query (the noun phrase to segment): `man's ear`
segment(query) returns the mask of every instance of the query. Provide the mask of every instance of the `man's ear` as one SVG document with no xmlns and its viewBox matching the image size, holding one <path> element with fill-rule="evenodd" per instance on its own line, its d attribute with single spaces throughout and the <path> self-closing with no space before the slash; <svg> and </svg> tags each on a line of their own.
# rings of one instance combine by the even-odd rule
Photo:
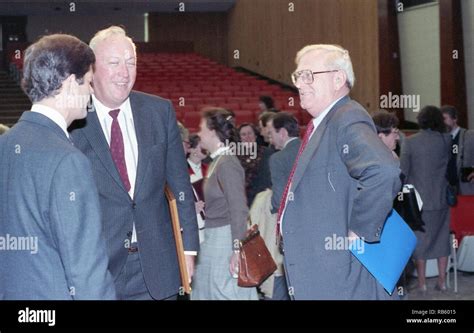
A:
<svg viewBox="0 0 474 333">
<path fill-rule="evenodd" d="M 338 90 L 342 88 L 346 83 L 347 79 L 347 77 L 344 71 L 343 70 L 339 70 L 335 75 L 334 78 L 335 82 L 335 86 L 336 90 Z"/>
</svg>

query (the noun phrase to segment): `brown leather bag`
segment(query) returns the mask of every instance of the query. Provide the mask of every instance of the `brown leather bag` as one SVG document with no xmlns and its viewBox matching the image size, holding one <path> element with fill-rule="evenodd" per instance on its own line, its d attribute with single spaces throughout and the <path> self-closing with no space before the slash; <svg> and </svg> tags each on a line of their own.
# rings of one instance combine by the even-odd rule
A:
<svg viewBox="0 0 474 333">
<path fill-rule="evenodd" d="M 247 231 L 245 239 L 240 241 L 240 257 L 238 279 L 238 286 L 243 287 L 254 287 L 258 286 L 274 272 L 278 268 L 265 244 L 264 240 L 260 235 L 257 225 L 254 225 Z"/>
</svg>

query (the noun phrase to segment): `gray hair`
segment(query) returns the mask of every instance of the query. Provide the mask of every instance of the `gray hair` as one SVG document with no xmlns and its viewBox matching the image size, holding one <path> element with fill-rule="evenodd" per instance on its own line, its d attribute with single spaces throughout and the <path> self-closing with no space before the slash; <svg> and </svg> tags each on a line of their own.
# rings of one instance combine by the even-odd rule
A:
<svg viewBox="0 0 474 333">
<path fill-rule="evenodd" d="M 354 85 L 355 81 L 355 77 L 351 60 L 349 55 L 349 51 L 345 49 L 338 45 L 324 44 L 314 44 L 312 45 L 308 45 L 301 49 L 297 54 L 295 60 L 296 65 L 298 65 L 300 61 L 302 56 L 311 51 L 320 51 L 326 56 L 326 60 L 325 65 L 330 69 L 344 70 L 347 78 L 347 84 L 350 89 L 352 89 Z"/>
<path fill-rule="evenodd" d="M 136 54 L 136 46 L 132 39 L 131 38 L 127 36 L 126 31 L 122 28 L 118 26 L 109 26 L 111 27 L 98 31 L 90 41 L 89 44 L 90 48 L 94 51 L 96 50 L 98 44 L 108 38 L 114 36 L 120 36 L 125 37 L 132 45 L 134 50 L 135 56 Z"/>
</svg>

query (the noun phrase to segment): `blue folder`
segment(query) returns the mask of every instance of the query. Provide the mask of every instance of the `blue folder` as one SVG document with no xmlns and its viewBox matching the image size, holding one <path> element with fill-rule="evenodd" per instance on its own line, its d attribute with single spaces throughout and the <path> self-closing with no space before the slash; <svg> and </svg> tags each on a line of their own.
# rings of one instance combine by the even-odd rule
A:
<svg viewBox="0 0 474 333">
<path fill-rule="evenodd" d="M 354 242 L 363 242 L 364 244 L 358 243 L 352 244 L 351 249 L 352 254 L 359 260 L 384 288 L 390 295 L 393 293 L 395 286 L 415 248 L 417 241 L 415 234 L 395 210 L 392 210 L 391 214 L 388 216 L 382 231 L 380 242 L 374 243 L 367 243 L 360 239 Z M 363 252 L 359 250 L 363 248 Z"/>
</svg>

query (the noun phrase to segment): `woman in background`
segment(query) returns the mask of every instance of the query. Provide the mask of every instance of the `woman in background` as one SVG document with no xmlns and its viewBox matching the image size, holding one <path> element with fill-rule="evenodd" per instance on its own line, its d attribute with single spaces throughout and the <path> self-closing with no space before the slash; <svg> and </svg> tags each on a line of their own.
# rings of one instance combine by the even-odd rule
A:
<svg viewBox="0 0 474 333">
<path fill-rule="evenodd" d="M 193 291 L 190 298 L 200 300 L 258 300 L 256 288 L 244 288 L 238 287 L 237 282 L 239 250 L 239 240 L 244 238 L 247 228 L 248 208 L 246 203 L 245 188 L 245 176 L 243 168 L 231 148 L 224 143 L 235 142 L 235 130 L 233 116 L 229 111 L 219 108 L 208 108 L 203 110 L 203 117 L 201 121 L 199 135 L 202 147 L 209 151 L 212 160 L 207 173 L 204 184 L 204 195 L 206 206 L 206 217 L 205 240 L 201 245 L 193 281 Z"/>
<path fill-rule="evenodd" d="M 407 138 L 402 146 L 400 162 L 402 172 L 406 177 L 406 183 L 413 184 L 418 191 L 423 202 L 422 219 L 425 224 L 424 231 L 415 231 L 418 242 L 413 256 L 416 261 L 416 265 L 418 277 L 418 290 L 422 293 L 426 292 L 426 281 L 425 277 L 426 259 L 437 259 L 439 274 L 436 289 L 442 291 L 446 290 L 445 281 L 448 256 L 450 252 L 449 227 L 449 208 L 446 197 L 447 185 L 446 173 L 448 162 L 450 156 L 451 138 L 446 132 L 442 114 L 439 108 L 432 106 L 426 106 L 420 112 L 417 118 L 421 131 Z"/>
</svg>

